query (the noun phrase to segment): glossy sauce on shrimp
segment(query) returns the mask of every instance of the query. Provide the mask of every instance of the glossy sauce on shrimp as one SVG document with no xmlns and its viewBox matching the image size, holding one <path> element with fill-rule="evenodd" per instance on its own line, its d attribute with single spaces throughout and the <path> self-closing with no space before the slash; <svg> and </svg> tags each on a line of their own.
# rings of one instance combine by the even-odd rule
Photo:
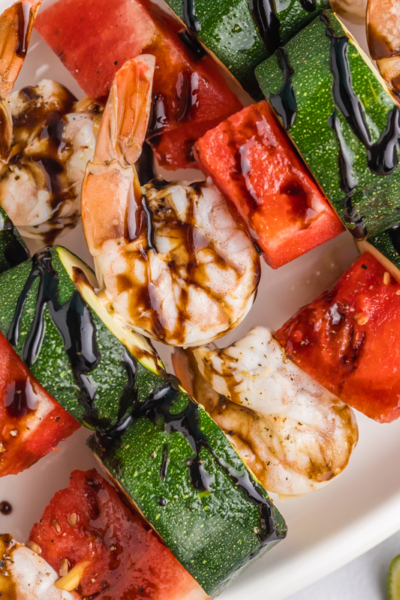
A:
<svg viewBox="0 0 400 600">
<path fill-rule="evenodd" d="M 150 96 L 154 67 L 154 57 L 144 55 L 125 65 L 117 74 L 101 125 L 94 160 L 88 166 L 83 187 L 82 211 L 85 234 L 91 252 L 94 257 L 99 286 L 98 294 L 111 313 L 117 313 L 129 326 L 149 337 L 172 345 L 191 346 L 209 342 L 234 328 L 247 314 L 253 303 L 260 276 L 260 259 L 248 235 L 231 213 L 226 200 L 210 182 L 191 184 L 156 180 L 141 188 L 134 166 L 141 152 L 150 112 Z"/>
<path fill-rule="evenodd" d="M 0 204 L 17 227 L 21 229 L 26 237 L 43 239 L 47 246 L 66 228 L 73 228 L 80 220 L 80 197 L 81 187 L 87 163 L 93 158 L 96 137 L 101 118 L 101 108 L 88 99 L 77 102 L 75 97 L 63 86 L 50 80 L 44 80 L 36 86 L 27 87 L 10 95 L 6 102 L 9 104 L 13 121 L 13 143 L 7 163 L 3 165 L 0 174 Z"/>
<path fill-rule="evenodd" d="M 182 355 L 174 357 L 174 365 L 184 385 L 191 378 L 184 372 L 187 366 L 192 373 L 192 390 L 197 400 L 203 404 L 220 427 L 224 430 L 239 453 L 267 490 L 286 496 L 300 495 L 320 489 L 345 469 L 358 440 L 358 429 L 352 410 L 310 377 L 292 362 L 267 328 L 257 326 L 244 338 L 228 348 L 221 350 L 204 347 L 192 350 L 185 365 Z"/>
</svg>

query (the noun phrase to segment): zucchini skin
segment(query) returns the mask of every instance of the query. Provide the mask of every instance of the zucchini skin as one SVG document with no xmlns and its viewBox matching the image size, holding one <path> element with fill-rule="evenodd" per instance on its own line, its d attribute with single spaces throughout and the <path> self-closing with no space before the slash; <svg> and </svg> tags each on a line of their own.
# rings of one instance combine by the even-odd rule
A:
<svg viewBox="0 0 400 600">
<path fill-rule="evenodd" d="M 216 595 L 257 555 L 270 548 L 287 534 L 284 520 L 270 501 L 266 492 L 250 473 L 222 431 L 205 411 L 184 392 L 175 388 L 174 397 L 167 399 L 172 389 L 167 387 L 164 397 L 160 390 L 137 409 L 125 431 L 114 437 L 95 435 L 89 439 L 88 444 L 105 468 L 160 536 L 169 549 L 209 595 Z M 263 503 L 265 512 L 260 511 L 260 506 L 253 499 L 257 497 Z M 246 489 L 254 496 L 252 500 L 247 493 Z"/>
<path fill-rule="evenodd" d="M 29 251 L 24 241 L 4 210 L 0 206 L 0 273 L 16 266 L 29 259 L 30 255 Z"/>
<path fill-rule="evenodd" d="M 331 68 L 331 41 L 325 19 L 335 36 L 341 37 L 347 35 L 341 24 L 332 11 L 326 11 L 286 45 L 284 52 L 292 73 L 291 82 L 297 106 L 294 122 L 288 132 L 318 182 L 345 225 L 359 239 L 380 234 L 398 221 L 400 182 L 400 169 L 398 164 L 391 174 L 379 175 L 368 166 L 368 151 L 343 115 L 338 105 L 334 100 L 334 78 Z M 384 133 L 396 108 L 394 102 L 382 83 L 367 64 L 350 38 L 347 50 L 348 71 L 351 76 L 352 88 L 361 105 L 361 110 L 370 133 L 372 144 L 376 144 Z M 280 61 L 280 55 L 276 53 L 256 69 L 257 78 L 266 97 L 271 102 L 281 90 L 284 82 Z M 348 164 L 353 187 L 351 194 L 347 194 L 343 175 L 345 171 L 340 162 L 343 157 L 343 147 Z M 342 137 L 342 144 L 333 126 L 333 118 Z"/>
<path fill-rule="evenodd" d="M 386 258 L 398 269 L 400 269 L 400 226 L 396 225 L 383 233 L 377 236 L 369 238 L 368 242 Z"/>
<path fill-rule="evenodd" d="M 30 333 L 34 331 L 39 288 L 39 278 L 35 278 L 26 296 L 19 322 L 19 332 L 12 331 L 19 301 L 22 297 L 25 286 L 31 275 L 37 255 L 30 260 L 0 275 L 0 329 L 39 382 L 78 422 L 91 429 L 106 431 L 117 426 L 131 409 L 133 397 L 146 398 L 151 390 L 162 385 L 163 379 L 142 366 L 107 328 L 93 310 L 85 304 L 60 259 L 57 248 L 49 248 L 37 254 L 48 256 L 55 275 L 53 282 L 55 296 L 61 307 L 67 307 L 70 301 L 72 306 L 68 320 L 74 311 L 84 313 L 86 320 L 83 324 L 84 339 L 76 342 L 83 356 L 88 337 L 94 344 L 86 353 L 90 356 L 94 352 L 97 356 L 92 368 L 77 372 L 71 358 L 71 340 L 67 332 L 62 335 L 53 318 L 48 303 L 44 306 L 41 332 L 36 337 L 33 354 L 27 351 Z M 88 399 L 87 389 L 95 391 L 92 398 Z"/>
<path fill-rule="evenodd" d="M 222 62 L 248 93 L 254 97 L 259 97 L 260 91 L 254 73 L 255 68 L 270 55 L 254 20 L 250 9 L 249 0 L 195 0 L 194 4 L 196 19 L 200 28 L 196 32 L 198 39 Z M 277 0 L 275 12 L 280 24 L 280 42 L 284 44 L 303 27 L 313 19 L 317 11 L 323 8 L 329 8 L 329 0 L 315 0 L 315 11 L 309 12 L 302 7 L 300 0 L 291 0 L 282 4 Z M 185 22 L 184 7 L 186 0 L 166 0 L 168 4 L 180 19 Z M 282 11 L 282 5 L 286 7 Z"/>
</svg>

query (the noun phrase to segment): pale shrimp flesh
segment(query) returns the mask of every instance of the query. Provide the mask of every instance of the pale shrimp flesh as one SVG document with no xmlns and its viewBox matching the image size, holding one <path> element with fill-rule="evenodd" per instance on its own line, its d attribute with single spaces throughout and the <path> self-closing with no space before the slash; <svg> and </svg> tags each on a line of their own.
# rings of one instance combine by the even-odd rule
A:
<svg viewBox="0 0 400 600">
<path fill-rule="evenodd" d="M 75 592 L 70 592 L 57 587 L 58 575 L 50 565 L 38 554 L 22 544 L 17 543 L 9 534 L 0 535 L 0 559 L 5 563 L 0 572 L 0 593 L 5 600 L 80 600 L 80 596 Z"/>
<path fill-rule="evenodd" d="M 0 173 L 0 204 L 14 223 L 25 237 L 35 238 L 50 245 L 64 229 L 74 228 L 80 219 L 80 193 L 87 163 L 93 158 L 97 132 L 101 118 L 101 108 L 89 99 L 77 102 L 75 97 L 62 85 L 50 80 L 44 80 L 34 87 L 27 87 L 10 95 L 6 101 L 9 105 L 13 121 L 13 142 L 8 161 L 2 167 Z"/>
<path fill-rule="evenodd" d="M 232 329 L 246 316 L 254 301 L 260 274 L 260 260 L 249 236 L 231 213 L 226 200 L 210 182 L 191 184 L 154 180 L 141 189 L 134 166 L 141 152 L 150 112 L 151 89 L 155 58 L 143 55 L 129 62 L 117 73 L 104 114 L 97 141 L 94 160 L 88 166 L 82 192 L 82 218 L 89 249 L 94 258 L 99 287 L 98 294 L 110 312 L 117 312 L 131 328 L 147 336 L 171 345 L 190 346 L 208 343 Z"/>
<path fill-rule="evenodd" d="M 0 132 L 0 160 L 4 161 L 8 159 L 12 141 L 12 119 L 8 103 L 4 102 L 12 91 L 26 56 L 34 23 L 41 4 L 43 0 L 19 0 L 0 15 Z"/>
<path fill-rule="evenodd" d="M 236 449 L 267 490 L 285 496 L 297 496 L 320 489 L 344 470 L 358 441 L 358 429 L 352 410 L 315 381 L 287 358 L 286 354 L 268 328 L 256 327 L 240 341 L 225 349 L 214 349 L 203 347 L 187 351 L 185 359 L 182 349 L 174 358 L 175 369 L 184 386 L 188 386 L 198 401 L 203 404 L 212 417 L 225 432 Z"/>
<path fill-rule="evenodd" d="M 400 0 L 369 0 L 368 4 L 367 23 L 367 35 L 369 48 L 371 56 L 376 62 L 380 72 L 398 104 L 400 95 Z"/>
</svg>

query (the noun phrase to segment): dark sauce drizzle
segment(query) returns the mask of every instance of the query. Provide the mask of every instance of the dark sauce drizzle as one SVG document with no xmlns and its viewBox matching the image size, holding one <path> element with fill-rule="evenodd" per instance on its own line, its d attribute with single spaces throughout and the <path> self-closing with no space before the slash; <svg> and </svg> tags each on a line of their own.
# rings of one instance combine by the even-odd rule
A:
<svg viewBox="0 0 400 600">
<path fill-rule="evenodd" d="M 66 89 L 57 110 L 46 110 L 39 102 L 39 97 L 35 88 L 27 86 L 19 92 L 20 96 L 30 104 L 25 111 L 13 119 L 14 133 L 14 144 L 17 148 L 20 142 L 21 131 L 40 129 L 40 140 L 47 140 L 46 150 L 26 156 L 17 151 L 9 160 L 9 165 L 18 165 L 19 161 L 29 167 L 30 162 L 36 163 L 41 167 L 45 180 L 46 186 L 51 196 L 51 203 L 54 213 L 51 219 L 50 223 L 56 224 L 59 217 L 59 213 L 65 202 L 71 196 L 71 190 L 65 186 L 61 177 L 65 170 L 62 155 L 63 150 L 68 149 L 63 138 L 65 123 L 64 116 L 71 111 L 77 99 Z M 53 227 L 43 236 L 47 245 L 53 244 L 55 239 L 60 232 L 60 228 Z"/>
<path fill-rule="evenodd" d="M 211 491 L 213 479 L 206 471 L 200 455 L 203 449 L 207 449 L 212 455 L 219 466 L 249 500 L 257 506 L 260 512 L 260 529 L 256 534 L 261 545 L 255 554 L 256 556 L 267 544 L 284 537 L 275 531 L 275 520 L 269 502 L 262 493 L 261 487 L 252 479 L 247 469 L 239 473 L 219 457 L 215 453 L 209 442 L 207 435 L 202 431 L 200 425 L 199 406 L 190 399 L 186 408 L 178 414 L 171 414 L 171 408 L 181 392 L 179 388 L 179 382 L 174 376 L 168 375 L 166 379 L 166 384 L 141 403 L 136 405 L 131 416 L 125 423 L 125 427 L 106 435 L 96 435 L 106 456 L 110 444 L 117 434 L 120 435 L 132 421 L 141 418 L 148 418 L 155 426 L 160 420 L 164 420 L 164 429 L 167 433 L 178 432 L 182 434 L 190 444 L 194 457 L 189 459 L 186 463 L 189 470 L 191 483 L 194 488 L 200 492 L 205 491 Z M 160 476 L 163 475 L 166 463 L 164 446 Z"/>
<path fill-rule="evenodd" d="M 10 503 L 6 501 L 2 501 L 1 503 L 0 501 L 0 512 L 2 515 L 7 516 L 11 514 L 13 509 L 11 504 Z"/>
<path fill-rule="evenodd" d="M 300 5 L 301 3 L 302 8 L 308 12 L 312 12 L 316 10 L 316 0 L 300 0 Z"/>
<path fill-rule="evenodd" d="M 390 228 L 387 232 L 389 236 L 393 246 L 396 252 L 400 255 L 400 224 L 397 224 Z"/>
<path fill-rule="evenodd" d="M 168 118 L 165 97 L 160 93 L 154 96 L 153 101 L 152 108 L 152 112 L 149 123 L 147 134 L 147 139 L 153 136 L 161 134 L 164 130 L 168 123 Z"/>
<path fill-rule="evenodd" d="M 183 0 L 183 20 L 187 28 L 192 32 L 196 34 L 201 30 L 201 25 L 197 18 L 196 14 L 195 5 L 195 0 Z"/>
<path fill-rule="evenodd" d="M 145 185 L 151 181 L 156 177 L 156 174 L 154 166 L 154 153 L 152 148 L 149 143 L 145 142 L 143 146 L 141 156 L 136 164 L 136 168 L 141 186 Z"/>
<path fill-rule="evenodd" d="M 188 29 L 184 29 L 178 33 L 181 40 L 185 45 L 188 50 L 190 51 L 194 58 L 200 60 L 206 56 L 206 52 L 204 48 L 192 31 L 186 30 Z"/>
<path fill-rule="evenodd" d="M 168 472 L 169 460 L 170 462 L 168 444 L 164 444 L 163 450 L 162 459 L 160 470 L 160 477 L 163 481 L 166 477 Z"/>
<path fill-rule="evenodd" d="M 279 48 L 276 52 L 276 54 L 279 66 L 283 74 L 283 86 L 277 94 L 269 94 L 269 101 L 275 111 L 281 118 L 285 129 L 288 130 L 294 125 L 298 109 L 297 103 L 292 81 L 293 69 L 289 63 L 285 48 Z"/>
<path fill-rule="evenodd" d="M 280 29 L 280 23 L 275 11 L 274 0 L 249 0 L 249 7 L 256 25 L 259 31 L 261 37 L 269 53 L 272 54 L 281 46 Z"/>
<path fill-rule="evenodd" d="M 25 58 L 27 52 L 28 46 L 28 38 L 30 22 L 31 9 L 31 5 L 26 0 L 22 0 L 17 4 L 18 16 L 18 44 L 15 50 L 17 56 L 21 58 Z"/>
<path fill-rule="evenodd" d="M 368 166 L 373 173 L 382 176 L 390 175 L 398 167 L 398 160 L 397 147 L 400 141 L 400 111 L 396 106 L 388 115 L 387 125 L 379 140 L 373 144 L 361 103 L 352 86 L 351 74 L 348 59 L 348 52 L 349 40 L 347 36 L 337 36 L 330 23 L 327 15 L 323 13 L 320 17 L 326 28 L 326 35 L 331 41 L 330 63 L 333 76 L 333 83 L 332 92 L 334 101 L 355 135 L 367 150 Z M 345 146 L 345 142 L 340 129 L 339 117 L 335 111 L 331 117 L 329 124 L 335 131 L 339 146 L 339 166 L 341 181 L 341 187 L 346 195 L 344 201 L 344 219 L 352 225 L 352 233 L 359 239 L 367 235 L 363 217 L 358 214 L 357 208 L 353 207 L 352 198 L 356 183 L 353 176 L 351 158 Z"/>
<path fill-rule="evenodd" d="M 16 230 L 11 220 L 7 217 L 5 217 L 3 222 L 2 233 L 2 242 L 4 245 L 4 259 L 11 268 L 24 262 L 30 258 L 30 254 L 28 249 L 18 238 Z"/>
<path fill-rule="evenodd" d="M 20 418 L 36 410 L 38 406 L 38 398 L 33 388 L 30 379 L 24 380 L 14 380 L 8 387 L 5 399 L 5 407 L 8 414 L 11 418 Z"/>
<path fill-rule="evenodd" d="M 144 212 L 146 223 L 147 242 L 147 246 L 146 251 L 152 250 L 157 254 L 157 249 L 154 242 L 154 233 L 153 220 L 152 213 L 147 203 L 145 195 L 142 195 L 142 204 Z"/>
<path fill-rule="evenodd" d="M 103 427 L 102 420 L 97 417 L 98 412 L 94 404 L 96 389 L 91 382 L 90 373 L 94 371 L 101 358 L 96 339 L 96 328 L 89 310 L 78 291 L 74 292 L 68 301 L 63 305 L 59 302 L 58 295 L 59 278 L 52 265 L 52 259 L 50 250 L 46 248 L 35 255 L 32 260 L 32 269 L 18 300 L 15 312 L 6 338 L 14 348 L 18 345 L 23 311 L 30 292 L 35 282 L 39 279 L 39 285 L 34 318 L 31 329 L 25 341 L 22 353 L 22 357 L 25 364 L 30 368 L 35 362 L 40 352 L 44 337 L 46 325 L 45 318 L 45 309 L 48 308 L 51 317 L 63 341 L 64 347 L 69 359 L 75 382 L 79 390 L 79 401 L 84 408 L 84 423 L 91 427 Z M 128 402 L 131 398 L 136 378 L 136 365 L 128 353 L 122 360 L 128 373 L 128 384 L 120 400 L 120 409 L 119 420 L 126 413 Z"/>
</svg>

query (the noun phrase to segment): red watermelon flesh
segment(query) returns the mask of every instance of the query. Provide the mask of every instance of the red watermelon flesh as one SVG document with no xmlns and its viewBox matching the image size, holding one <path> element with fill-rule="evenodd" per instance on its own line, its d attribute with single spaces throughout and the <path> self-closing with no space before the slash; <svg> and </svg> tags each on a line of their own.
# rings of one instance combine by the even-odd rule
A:
<svg viewBox="0 0 400 600">
<path fill-rule="evenodd" d="M 78 429 L 79 425 L 40 385 L 34 378 L 2 334 L 0 332 L 0 476 L 14 475 L 30 467 L 54 449 L 60 442 L 68 437 Z"/>
<path fill-rule="evenodd" d="M 88 562 L 78 589 L 81 596 L 103 598 L 107 600 L 190 600 L 204 600 L 208 598 L 204 591 L 138 515 L 125 505 L 115 489 L 93 469 L 87 472 L 73 471 L 67 488 L 55 494 L 39 522 L 34 525 L 29 539 L 40 546 L 43 558 L 58 572 L 63 561 L 67 558 L 70 569 L 78 563 Z"/>
<path fill-rule="evenodd" d="M 217 123 L 241 109 L 242 104 L 230 89 L 215 62 L 208 54 L 199 55 L 184 42 L 184 37 L 179 35 L 182 26 L 149 0 L 58 0 L 37 17 L 36 27 L 45 40 L 58 55 L 89 97 L 104 99 L 107 95 L 116 72 L 126 61 L 143 53 L 153 54 L 156 58 L 156 67 L 153 96 L 153 117 L 150 124 L 149 137 L 190 125 L 194 126 L 194 133 L 198 123 L 205 121 Z M 187 143 L 187 131 L 183 137 Z"/>
<path fill-rule="evenodd" d="M 391 422 L 400 418 L 400 285 L 370 253 L 364 253 L 333 287 L 301 310 L 281 327 L 275 336 L 295 363 L 344 402 L 371 418 L 383 423 Z"/>
<path fill-rule="evenodd" d="M 230 117 L 199 139 L 195 146 L 195 155 L 204 173 L 210 175 L 223 194 L 233 202 L 263 253 L 266 261 L 273 268 L 278 268 L 325 242 L 340 234 L 344 229 L 339 219 L 318 187 L 267 102 L 263 101 L 244 109 Z"/>
</svg>

